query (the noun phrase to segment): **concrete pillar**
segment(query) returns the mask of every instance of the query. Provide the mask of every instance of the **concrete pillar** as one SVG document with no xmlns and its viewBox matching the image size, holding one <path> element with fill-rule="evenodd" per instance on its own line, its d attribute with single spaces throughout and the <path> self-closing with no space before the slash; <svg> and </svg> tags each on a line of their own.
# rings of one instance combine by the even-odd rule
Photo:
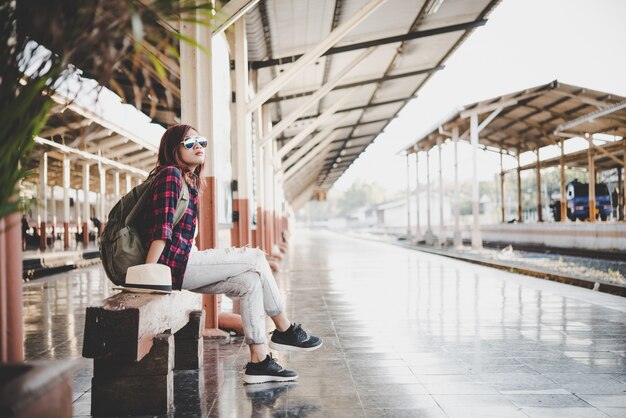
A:
<svg viewBox="0 0 626 418">
<path fill-rule="evenodd" d="M 431 245 L 434 243 L 434 235 L 432 231 L 431 224 L 431 198 L 430 175 L 430 161 L 429 156 L 430 150 L 426 150 L 426 178 L 427 182 L 426 186 L 427 212 L 427 229 L 425 235 L 425 240 L 426 244 Z"/>
<path fill-rule="evenodd" d="M 445 245 L 446 241 L 446 233 L 444 221 L 443 199 L 444 191 L 443 177 L 442 156 L 442 139 L 438 138 L 437 142 L 438 150 L 439 179 L 439 220 L 438 245 L 441 246 Z"/>
<path fill-rule="evenodd" d="M 410 198 L 411 191 L 410 190 L 410 166 L 409 157 L 410 155 L 407 151 L 406 158 L 406 167 L 407 185 L 406 189 L 407 213 L 407 228 L 406 237 L 407 241 L 410 241 L 412 236 L 411 229 L 411 224 L 410 215 L 411 211 Z"/>
<path fill-rule="evenodd" d="M 265 211 L 264 216 L 265 226 L 265 244 L 267 253 L 271 254 L 272 250 L 273 216 L 273 205 L 272 201 L 273 197 L 273 154 L 272 156 L 273 146 L 267 146 L 263 147 L 264 151 L 263 169 L 264 173 L 264 205 Z M 263 132 L 268 132 L 271 128 L 271 122 L 269 108 L 264 105 L 262 114 Z"/>
<path fill-rule="evenodd" d="M 86 248 L 89 244 L 89 225 L 90 215 L 89 192 L 89 184 L 90 180 L 89 175 L 90 165 L 86 163 L 83 166 L 83 214 L 82 219 L 83 223 L 82 227 L 83 235 L 83 247 Z"/>
<path fill-rule="evenodd" d="M 623 171 L 622 182 L 621 181 L 622 188 L 620 196 L 621 196 L 621 200 L 620 219 L 622 221 L 626 219 L 626 139 L 622 139 L 622 143 L 623 147 L 622 149 L 623 155 L 623 162 L 622 167 Z"/>
<path fill-rule="evenodd" d="M 503 153 L 501 149 L 500 152 L 500 189 L 501 211 L 501 222 L 506 224 L 506 216 L 505 195 L 504 189 L 505 179 L 505 174 L 503 166 Z"/>
<path fill-rule="evenodd" d="M 472 150 L 473 167 L 472 176 L 473 180 L 472 209 L 473 215 L 472 238 L 472 248 L 482 248 L 482 241 L 480 229 L 479 207 L 480 203 L 478 173 L 478 165 L 477 156 L 479 140 L 478 135 L 478 114 L 473 114 L 470 118 L 470 130 Z"/>
<path fill-rule="evenodd" d="M 132 179 L 130 174 L 129 173 L 125 173 L 125 193 L 129 193 L 132 188 Z"/>
<path fill-rule="evenodd" d="M 189 21 L 195 19 L 206 20 L 205 16 L 197 16 L 180 20 L 180 34 L 196 41 L 197 45 L 191 45 L 186 42 L 180 42 L 181 72 L 181 122 L 189 124 L 197 129 L 199 133 L 208 139 L 208 145 L 205 152 L 206 156 L 204 170 L 201 174 L 205 185 L 199 193 L 198 234 L 197 245 L 200 250 L 218 247 L 218 242 L 216 176 L 216 156 L 214 135 L 213 106 L 212 35 L 210 26 L 195 24 Z M 216 337 L 221 338 L 227 336 L 219 329 L 218 318 L 218 303 L 216 295 L 203 295 L 203 306 L 206 312 L 206 318 L 204 336 L 209 338 Z"/>
<path fill-rule="evenodd" d="M 81 205 L 79 199 L 79 190 L 77 187 L 74 191 L 75 198 L 74 201 L 74 216 L 75 232 L 79 234 L 82 223 L 81 210 Z M 77 247 L 78 243 L 78 238 L 76 238 L 76 242 L 75 244 Z"/>
<path fill-rule="evenodd" d="M 516 155 L 517 165 L 517 185 L 518 207 L 518 223 L 523 221 L 522 216 L 523 218 L 522 207 L 522 189 L 521 172 L 520 153 L 519 148 Z"/>
<path fill-rule="evenodd" d="M 64 241 L 64 249 L 68 249 L 70 245 L 69 242 L 69 233 L 70 211 L 70 195 L 69 197 L 70 189 L 70 159 L 65 153 L 63 156 L 63 219 Z"/>
<path fill-rule="evenodd" d="M 265 196 L 264 183 L 265 185 L 263 163 L 265 158 L 264 155 L 264 149 L 260 146 L 262 136 L 264 131 L 262 122 L 263 118 L 262 114 L 263 110 L 260 106 L 256 113 L 254 118 L 256 127 L 255 132 L 255 154 L 254 158 L 255 176 L 255 191 L 256 215 L 256 235 L 255 233 L 256 246 L 265 251 L 266 252 L 264 234 L 265 234 L 264 221 L 264 202 Z"/>
<path fill-rule="evenodd" d="M 40 185 L 39 191 L 40 207 L 41 213 L 39 222 L 40 232 L 40 250 L 45 252 L 47 244 L 46 237 L 47 233 L 46 232 L 48 216 L 48 153 L 44 152 L 41 158 L 40 165 Z"/>
<path fill-rule="evenodd" d="M 536 152 L 536 182 L 537 204 L 537 212 L 538 222 L 543 222 L 543 210 L 542 199 L 541 176 L 541 170 L 540 151 L 538 146 L 535 152 Z"/>
<path fill-rule="evenodd" d="M 588 135 L 587 138 L 589 146 L 588 147 L 588 159 L 589 181 L 588 179 L 589 187 L 589 222 L 595 222 L 596 218 L 596 210 L 595 187 L 596 180 L 595 169 L 595 158 L 593 146 L 593 139 L 592 135 Z"/>
<path fill-rule="evenodd" d="M 460 206 L 458 172 L 458 150 L 459 128 L 455 126 L 452 131 L 452 137 L 454 145 L 454 189 L 455 193 L 454 204 L 454 233 L 453 242 L 455 247 L 459 247 L 462 246 L 462 239 L 460 229 Z"/>
<path fill-rule="evenodd" d="M 251 137 L 250 132 L 251 114 L 247 113 L 248 87 L 248 61 L 245 14 L 234 23 L 235 49 L 235 93 L 236 97 L 235 108 L 235 132 L 233 144 L 233 172 L 237 185 L 237 189 L 234 193 L 233 204 L 233 211 L 238 214 L 238 219 L 233 220 L 232 245 L 237 246 L 243 246 L 251 244 L 249 206 L 250 198 L 251 164 Z"/>
<path fill-rule="evenodd" d="M 23 282 L 22 261 L 23 256 L 22 249 L 21 224 L 20 220 L 21 216 L 19 212 L 13 212 L 0 220 L 0 354 L 0 363 L 22 363 L 24 359 L 24 340 L 22 310 L 22 286 Z"/>
<path fill-rule="evenodd" d="M 567 200 L 565 186 L 565 176 L 564 153 L 564 145 L 565 139 L 563 138 L 560 142 L 560 202 L 561 200 L 560 208 L 561 222 L 567 222 Z"/>
<path fill-rule="evenodd" d="M 415 159 L 416 181 L 416 188 L 415 192 L 416 200 L 416 235 L 415 240 L 418 244 L 422 239 L 420 220 L 420 188 L 419 165 L 418 163 L 419 159 L 419 153 L 417 149 L 415 149 Z"/>
<path fill-rule="evenodd" d="M 106 218 L 108 214 L 106 208 L 106 172 L 104 166 L 101 164 L 98 165 L 99 179 L 99 215 L 100 225 L 97 232 L 98 237 L 99 237 L 106 222 Z"/>
<path fill-rule="evenodd" d="M 56 230 L 57 219 L 56 206 L 56 202 L 54 194 L 54 186 L 49 186 L 50 196 L 49 210 L 50 214 L 51 226 L 51 242 L 52 248 L 54 248 L 57 229 Z"/>
<path fill-rule="evenodd" d="M 115 170 L 114 175 L 114 197 L 112 201 L 113 206 L 120 198 L 120 172 Z"/>
</svg>

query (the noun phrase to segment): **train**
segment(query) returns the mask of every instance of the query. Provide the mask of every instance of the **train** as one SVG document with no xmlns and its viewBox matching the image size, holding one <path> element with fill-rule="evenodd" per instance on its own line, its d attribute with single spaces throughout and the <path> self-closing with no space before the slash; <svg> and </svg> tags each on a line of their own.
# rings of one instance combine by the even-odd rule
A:
<svg viewBox="0 0 626 418">
<path fill-rule="evenodd" d="M 579 220 L 583 221 L 589 219 L 589 184 L 580 182 L 576 179 L 566 184 L 567 212 L 568 219 L 572 221 Z M 596 183 L 595 188 L 595 195 L 596 217 L 601 219 L 602 221 L 606 221 L 611 216 L 612 208 L 611 196 L 607 184 L 603 183 Z"/>
</svg>

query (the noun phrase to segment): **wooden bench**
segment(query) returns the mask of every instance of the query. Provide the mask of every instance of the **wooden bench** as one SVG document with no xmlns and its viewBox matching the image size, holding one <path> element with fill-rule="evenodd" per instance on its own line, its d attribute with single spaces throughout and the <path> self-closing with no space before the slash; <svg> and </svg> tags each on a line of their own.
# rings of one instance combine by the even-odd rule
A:
<svg viewBox="0 0 626 418">
<path fill-rule="evenodd" d="M 84 333 L 83 357 L 94 359 L 94 374 L 92 379 L 91 412 L 93 416 L 166 414 L 173 412 L 173 370 L 192 370 L 202 367 L 202 333 L 205 318 L 201 296 L 187 291 L 176 291 L 166 295 L 130 293 L 119 293 L 103 301 L 101 306 L 87 308 Z"/>
</svg>

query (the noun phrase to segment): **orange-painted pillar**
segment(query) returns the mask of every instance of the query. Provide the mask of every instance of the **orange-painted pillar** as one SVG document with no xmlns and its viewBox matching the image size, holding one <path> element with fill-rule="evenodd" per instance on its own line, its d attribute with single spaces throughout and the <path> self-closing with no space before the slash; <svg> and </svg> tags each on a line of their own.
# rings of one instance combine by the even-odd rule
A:
<svg viewBox="0 0 626 418">
<path fill-rule="evenodd" d="M 20 213 L 13 213 L 0 220 L 0 363 L 15 362 L 24 362 L 23 337 L 22 302 L 22 259 L 20 217 Z"/>
<path fill-rule="evenodd" d="M 180 23 L 180 33 L 185 36 L 195 41 L 198 45 L 191 45 L 185 42 L 180 42 L 181 71 L 181 121 L 195 127 L 201 135 L 205 136 L 208 140 L 204 170 L 201 175 L 203 184 L 199 192 L 198 223 L 198 248 L 201 250 L 218 247 L 218 241 L 216 177 L 216 153 L 214 135 L 213 89 L 212 34 L 211 28 L 204 25 L 195 24 L 191 22 L 194 18 L 205 19 L 200 16 L 182 16 Z M 206 314 L 205 328 L 203 335 L 210 338 L 224 338 L 229 335 L 219 330 L 218 301 L 216 295 L 203 295 L 203 304 Z"/>
</svg>

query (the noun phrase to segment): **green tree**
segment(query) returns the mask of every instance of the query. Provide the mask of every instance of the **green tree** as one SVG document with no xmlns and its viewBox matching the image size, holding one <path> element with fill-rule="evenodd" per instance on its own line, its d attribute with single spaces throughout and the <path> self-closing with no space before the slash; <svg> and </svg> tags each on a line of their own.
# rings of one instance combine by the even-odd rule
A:
<svg viewBox="0 0 626 418">
<path fill-rule="evenodd" d="M 178 56 L 173 46 L 177 40 L 196 44 L 183 36 L 163 22 L 179 21 L 182 15 L 186 20 L 201 24 L 211 24 L 213 10 L 210 2 L 199 2 L 195 0 L 160 0 L 149 2 L 129 0 L 0 0 L 0 110 L 0 142 L 2 146 L 0 157 L 0 219 L 17 210 L 20 202 L 15 199 L 17 183 L 26 175 L 23 164 L 34 144 L 33 139 L 44 126 L 53 103 L 51 97 L 54 88 L 78 70 L 105 86 L 115 72 L 120 70 L 125 62 L 133 62 L 135 66 L 152 67 L 157 77 L 166 78 L 166 71 L 159 59 L 146 48 L 148 42 L 159 45 L 161 50 L 169 49 L 173 55 Z"/>
</svg>

